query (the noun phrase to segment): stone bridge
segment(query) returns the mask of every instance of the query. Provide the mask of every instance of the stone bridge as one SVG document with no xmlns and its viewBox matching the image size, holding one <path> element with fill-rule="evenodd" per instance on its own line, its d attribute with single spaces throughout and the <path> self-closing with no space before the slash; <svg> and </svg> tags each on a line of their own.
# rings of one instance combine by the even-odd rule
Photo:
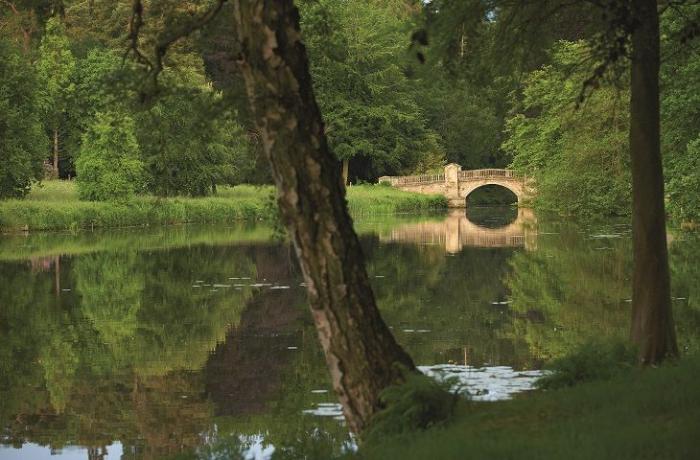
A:
<svg viewBox="0 0 700 460">
<path fill-rule="evenodd" d="M 467 197 L 477 189 L 489 185 L 495 185 L 503 187 L 511 191 L 517 198 L 519 206 L 523 206 L 534 193 L 534 189 L 530 181 L 511 170 L 501 169 L 484 169 L 463 171 L 460 165 L 452 163 L 446 166 L 443 174 L 431 174 L 412 176 L 383 176 L 378 179 L 380 183 L 387 182 L 397 189 L 426 194 L 441 194 L 447 197 L 450 207 L 459 208 L 466 207 Z"/>
<path fill-rule="evenodd" d="M 426 221 L 401 225 L 385 233 L 380 233 L 380 241 L 401 242 L 409 242 L 424 245 L 439 245 L 444 246 L 446 252 L 454 254 L 459 252 L 465 247 L 495 248 L 512 247 L 524 247 L 527 251 L 536 249 L 537 241 L 536 218 L 530 209 L 520 208 L 516 219 L 507 225 L 497 228 L 489 228 L 478 225 L 470 221 L 463 210 L 452 210 L 443 221 Z"/>
</svg>

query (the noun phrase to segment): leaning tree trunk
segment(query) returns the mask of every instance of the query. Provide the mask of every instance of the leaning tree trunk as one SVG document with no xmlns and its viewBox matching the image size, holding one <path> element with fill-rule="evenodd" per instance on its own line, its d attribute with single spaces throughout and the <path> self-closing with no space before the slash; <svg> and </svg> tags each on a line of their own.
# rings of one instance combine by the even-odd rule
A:
<svg viewBox="0 0 700 460">
<path fill-rule="evenodd" d="M 663 174 L 660 147 L 659 94 L 659 26 L 656 0 L 634 0 L 636 26 L 632 34 L 631 97 L 631 115 L 630 138 L 633 194 L 633 242 L 634 250 L 633 305 L 631 338 L 639 348 L 639 360 L 645 364 L 653 364 L 678 353 L 672 316 L 665 219 Z"/>
<path fill-rule="evenodd" d="M 367 425 L 373 414 L 380 408 L 379 394 L 386 387 L 404 381 L 404 371 L 415 369 L 412 360 L 397 343 L 380 316 L 365 268 L 363 253 L 348 213 L 338 161 L 329 150 L 320 113 L 314 97 L 305 48 L 301 41 L 298 12 L 291 0 L 235 0 L 234 4 L 236 33 L 241 46 L 240 63 L 253 116 L 262 138 L 264 151 L 269 161 L 277 188 L 279 207 L 294 244 L 306 282 L 310 306 L 336 392 L 351 430 L 359 434 Z"/>
</svg>

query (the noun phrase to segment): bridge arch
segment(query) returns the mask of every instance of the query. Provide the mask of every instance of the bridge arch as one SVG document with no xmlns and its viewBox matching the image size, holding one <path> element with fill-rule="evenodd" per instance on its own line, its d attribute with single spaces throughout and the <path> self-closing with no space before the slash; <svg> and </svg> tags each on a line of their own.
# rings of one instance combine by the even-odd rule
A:
<svg viewBox="0 0 700 460">
<path fill-rule="evenodd" d="M 483 181 L 460 183 L 459 192 L 459 196 L 466 201 L 469 197 L 472 194 L 478 190 L 485 187 L 494 186 L 505 189 L 512 193 L 516 198 L 519 205 L 523 199 L 523 192 L 522 188 L 519 184 L 512 181 L 494 180 L 485 180 Z"/>
</svg>

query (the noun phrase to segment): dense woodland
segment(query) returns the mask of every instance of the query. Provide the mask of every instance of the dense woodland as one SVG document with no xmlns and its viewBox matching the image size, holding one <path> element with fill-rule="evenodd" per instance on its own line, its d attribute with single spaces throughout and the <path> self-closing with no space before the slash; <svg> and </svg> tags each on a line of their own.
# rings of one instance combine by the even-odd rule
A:
<svg viewBox="0 0 700 460">
<path fill-rule="evenodd" d="M 449 161 L 467 168 L 513 167 L 537 179 L 539 208 L 575 215 L 629 215 L 631 189 L 628 148 L 629 110 L 629 74 L 627 61 L 616 62 L 590 84 L 599 60 L 596 46 L 602 32 L 594 21 L 595 13 L 584 6 L 567 9 L 543 19 L 506 6 L 496 9 L 486 1 L 455 2 L 436 0 L 425 4 L 412 0 L 300 0 L 302 28 L 311 63 L 314 88 L 322 112 L 331 149 L 343 163 L 350 183 L 375 181 L 378 176 L 436 171 Z M 231 31 L 232 9 L 226 4 L 210 24 L 169 46 L 157 79 L 148 74 L 128 50 L 132 1 L 16 0 L 0 4 L 0 104 L 3 115 L 1 130 L 0 197 L 22 197 L 44 177 L 76 178 L 83 200 L 127 199 L 136 194 L 205 196 L 216 192 L 217 185 L 271 182 L 269 168 L 261 156 L 260 136 L 244 101 L 244 84 L 236 62 L 237 42 Z M 667 204 L 670 214 L 681 220 L 697 220 L 700 210 L 697 196 L 700 189 L 700 56 L 687 29 L 688 18 L 698 17 L 698 6 L 693 4 L 665 9 L 661 15 L 662 62 L 661 71 L 662 137 Z M 139 39 L 144 50 L 208 7 L 199 2 L 146 1 Z M 544 21 L 546 33 L 532 31 L 524 19 Z M 508 23 L 517 12 L 522 23 Z"/>
</svg>

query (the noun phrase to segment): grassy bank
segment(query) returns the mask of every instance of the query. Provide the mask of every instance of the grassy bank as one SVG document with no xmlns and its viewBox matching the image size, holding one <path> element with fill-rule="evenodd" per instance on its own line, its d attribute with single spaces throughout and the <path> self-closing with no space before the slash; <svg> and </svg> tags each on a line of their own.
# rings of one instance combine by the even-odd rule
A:
<svg viewBox="0 0 700 460">
<path fill-rule="evenodd" d="M 245 185 L 233 187 L 222 187 L 216 196 L 200 198 L 160 198 L 145 196 L 121 203 L 79 201 L 74 181 L 49 181 L 33 190 L 25 200 L 0 200 L 0 231 L 5 232 L 48 230 L 69 230 L 179 224 L 186 223 L 228 223 L 242 221 L 273 219 L 275 210 L 272 198 L 273 188 L 269 186 L 258 187 Z M 446 208 L 446 201 L 441 197 L 414 194 L 378 186 L 355 186 L 348 190 L 349 207 L 354 215 L 413 212 Z"/>
<path fill-rule="evenodd" d="M 434 429 L 404 437 L 384 440 L 380 445 L 365 445 L 358 455 L 364 459 L 400 458 L 404 460 L 433 458 L 446 459 L 482 458 L 517 459 L 688 459 L 700 456 L 697 439 L 700 429 L 700 387 L 696 379 L 700 372 L 700 356 L 688 356 L 677 364 L 668 364 L 659 368 L 643 369 L 633 368 L 609 380 L 585 383 L 569 388 L 535 393 L 519 399 L 495 403 L 465 403 L 460 406 L 454 421 L 447 428 Z"/>
<path fill-rule="evenodd" d="M 447 210 L 447 199 L 440 195 L 426 195 L 402 191 L 387 186 L 373 185 L 348 186 L 347 192 L 348 206 L 352 216 L 360 216 L 382 214 L 425 212 L 431 210 Z"/>
</svg>

